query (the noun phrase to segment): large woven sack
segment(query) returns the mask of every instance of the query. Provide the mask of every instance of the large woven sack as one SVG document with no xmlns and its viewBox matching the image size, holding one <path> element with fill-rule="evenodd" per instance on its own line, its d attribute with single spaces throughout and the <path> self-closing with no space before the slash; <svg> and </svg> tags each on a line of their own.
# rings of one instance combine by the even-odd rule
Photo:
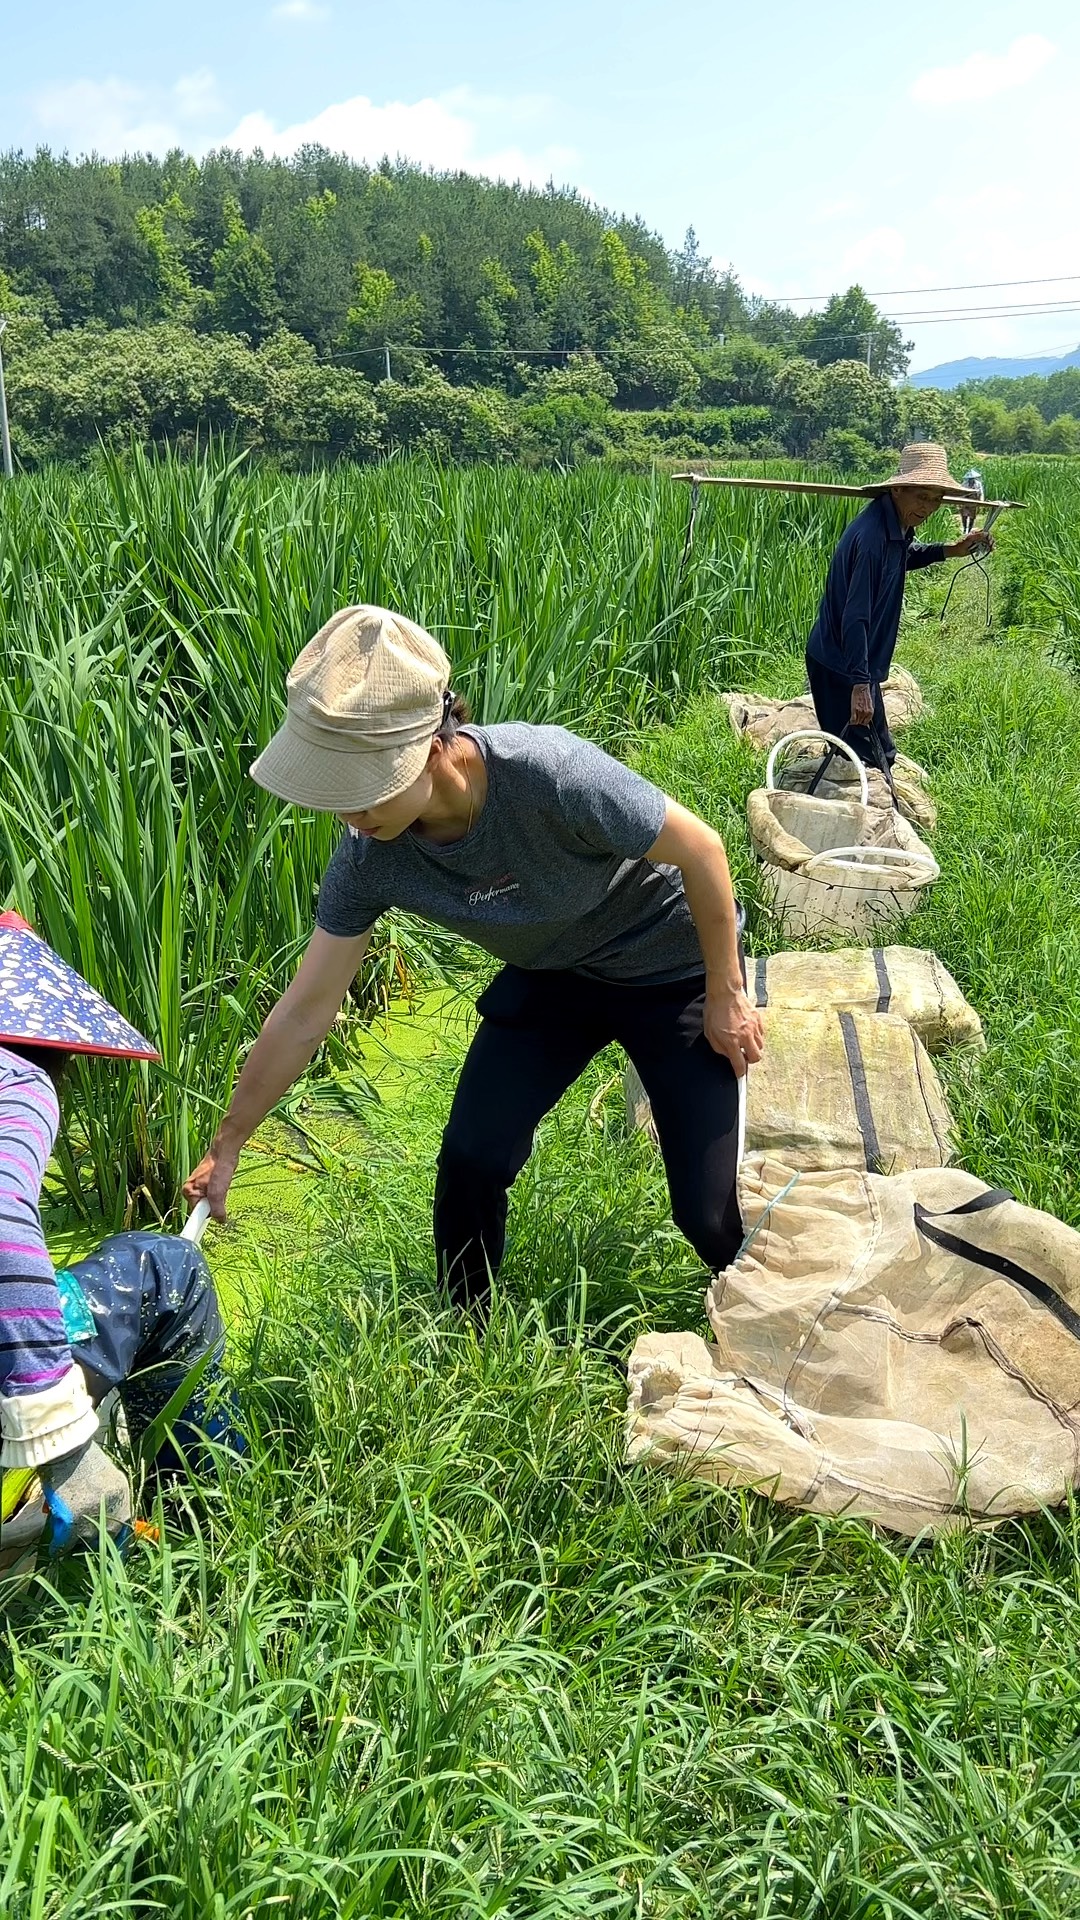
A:
<svg viewBox="0 0 1080 1920">
<path fill-rule="evenodd" d="M 958 1170 L 921 1171 L 887 1178 L 852 1172 L 796 1175 L 780 1162 L 758 1155 L 743 1163 L 739 1195 L 750 1241 L 705 1297 L 715 1345 L 692 1333 L 644 1335 L 629 1360 L 628 1456 L 728 1486 L 752 1487 L 793 1506 L 831 1515 L 863 1516 L 906 1535 L 993 1520 L 1061 1501 L 1080 1480 L 1080 1234 Z"/>
<path fill-rule="evenodd" d="M 774 909 L 789 938 L 807 938 L 819 932 L 843 931 L 859 939 L 870 939 L 882 924 L 907 916 L 941 875 L 929 848 L 902 814 L 864 805 L 857 799 L 829 800 L 796 792 L 762 788 L 753 790 L 747 798 L 747 820 L 753 847 L 763 866 Z"/>
<path fill-rule="evenodd" d="M 808 1012 L 769 1006 L 763 1011 L 764 1047 L 762 1060 L 750 1068 L 746 1083 L 746 1140 L 748 1149 L 768 1151 L 798 1170 L 861 1169 L 889 1173 L 946 1165 L 951 1156 L 951 1118 L 936 1070 L 912 1026 L 901 1015 L 842 1011 Z M 628 1066 L 624 1084 L 629 1125 L 652 1131 L 651 1108 L 636 1069 Z"/>
<path fill-rule="evenodd" d="M 813 1012 L 829 1009 L 898 1014 L 907 1020 L 931 1055 L 958 1046 L 981 1048 L 985 1044 L 979 1017 L 935 952 L 901 946 L 855 948 L 824 952 L 786 952 L 747 961 L 748 994 L 755 1007 Z"/>
<path fill-rule="evenodd" d="M 817 722 L 810 694 L 784 701 L 740 692 L 728 692 L 722 696 L 734 730 L 746 736 L 757 747 L 766 750 L 787 734 L 816 726 Z M 922 714 L 925 705 L 921 690 L 912 675 L 902 668 L 896 667 L 881 687 L 887 720 L 892 733 L 903 729 Z"/>
</svg>

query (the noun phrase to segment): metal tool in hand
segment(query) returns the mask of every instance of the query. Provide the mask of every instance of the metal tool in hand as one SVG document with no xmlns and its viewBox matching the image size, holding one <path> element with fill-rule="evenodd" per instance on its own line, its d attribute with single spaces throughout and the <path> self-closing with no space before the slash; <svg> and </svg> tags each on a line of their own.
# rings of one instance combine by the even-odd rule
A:
<svg viewBox="0 0 1080 1920">
<path fill-rule="evenodd" d="M 974 568 L 982 575 L 985 587 L 985 625 L 988 629 L 992 623 L 990 578 L 984 562 L 991 549 L 990 538 L 980 537 L 979 543 L 968 558 L 954 573 L 941 611 L 940 622 L 944 623 L 950 600 L 957 580 L 964 571 Z M 1004 509 L 1003 504 L 991 503 L 980 509 L 973 506 L 958 508 L 963 533 L 967 535 L 975 530 L 976 511 L 982 510 L 986 516 L 979 531 L 980 536 L 988 536 L 995 521 Z M 963 487 L 977 493 L 980 503 L 986 499 L 981 472 L 971 467 L 964 476 Z"/>
</svg>

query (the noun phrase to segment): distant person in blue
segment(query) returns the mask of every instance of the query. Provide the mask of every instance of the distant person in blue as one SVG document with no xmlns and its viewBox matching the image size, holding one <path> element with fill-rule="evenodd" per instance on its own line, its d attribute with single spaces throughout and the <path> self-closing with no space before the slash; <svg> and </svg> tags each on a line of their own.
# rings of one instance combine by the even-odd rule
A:
<svg viewBox="0 0 1080 1920">
<path fill-rule="evenodd" d="M 946 451 L 934 443 L 918 443 L 902 450 L 899 473 L 873 487 L 875 498 L 845 530 L 831 562 L 818 617 L 807 644 L 806 665 L 817 721 L 826 732 L 845 738 L 867 766 L 892 765 L 896 752 L 885 714 L 881 688 L 890 671 L 897 639 L 907 571 L 968 555 L 980 544 L 991 547 L 992 537 L 973 529 L 951 544 L 919 544 L 913 530 L 932 516 L 947 497 L 966 491 L 949 475 Z"/>
</svg>

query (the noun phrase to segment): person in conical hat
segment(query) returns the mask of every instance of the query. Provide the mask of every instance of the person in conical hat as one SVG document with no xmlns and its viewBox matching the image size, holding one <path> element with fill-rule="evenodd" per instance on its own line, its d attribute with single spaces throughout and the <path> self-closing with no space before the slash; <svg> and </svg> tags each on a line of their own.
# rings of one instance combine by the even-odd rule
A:
<svg viewBox="0 0 1080 1920">
<path fill-rule="evenodd" d="M 99 1055 L 115 1061 L 157 1061 L 158 1051 L 15 913 L 0 913 L 0 1469 L 0 1574 L 17 1564 L 45 1533 L 53 1550 L 96 1539 L 102 1505 L 111 1531 L 120 1533 L 132 1516 L 127 1477 L 97 1444 L 98 1404 L 116 1387 L 135 1444 L 205 1355 L 195 1394 L 172 1425 L 175 1438 L 157 1457 L 160 1469 L 178 1466 L 175 1446 L 190 1452 L 207 1432 L 226 1438 L 228 1426 L 213 1409 L 224 1341 L 217 1299 L 204 1256 L 188 1239 L 146 1232 L 116 1234 L 84 1260 L 57 1274 L 46 1250 L 40 1215 L 41 1187 L 59 1124 L 59 1091 L 72 1054 Z"/>
<path fill-rule="evenodd" d="M 846 738 L 867 766 L 891 766 L 897 753 L 886 719 L 881 687 L 889 675 L 898 635 L 906 574 L 911 570 L 970 555 L 977 546 L 993 547 L 992 536 L 971 529 L 955 542 L 921 544 L 914 539 L 915 530 L 941 507 L 945 496 L 966 492 L 949 472 L 946 449 L 929 441 L 904 447 L 896 473 L 872 487 L 873 501 L 848 525 L 833 555 L 817 619 L 806 646 L 806 669 L 817 720 L 825 731 Z"/>
<path fill-rule="evenodd" d="M 457 1302 L 482 1311 L 504 1247 L 508 1189 L 528 1158 L 537 1124 L 604 1046 L 617 1039 L 632 1059 L 649 1094 L 667 1171 L 674 1218 L 707 1266 L 722 1270 L 743 1236 L 734 1181 L 739 1157 L 742 1076 L 762 1050 L 762 1023 L 744 994 L 738 912 L 722 840 L 711 827 L 599 748 L 562 728 L 521 723 L 475 726 L 450 686 L 450 664 L 438 641 L 401 613 L 360 605 L 338 611 L 301 653 L 288 676 L 286 721 L 251 768 L 252 778 L 291 805 L 335 813 L 346 827 L 323 879 L 315 930 L 295 979 L 256 1039 L 215 1139 L 184 1191 L 192 1204 L 205 1196 L 220 1219 L 241 1146 L 315 1054 L 359 969 L 375 922 L 389 908 L 408 910 L 473 942 L 504 965 L 478 1002 L 481 1023 L 463 1068 L 437 1163 L 434 1217 L 437 1267 Z"/>
</svg>

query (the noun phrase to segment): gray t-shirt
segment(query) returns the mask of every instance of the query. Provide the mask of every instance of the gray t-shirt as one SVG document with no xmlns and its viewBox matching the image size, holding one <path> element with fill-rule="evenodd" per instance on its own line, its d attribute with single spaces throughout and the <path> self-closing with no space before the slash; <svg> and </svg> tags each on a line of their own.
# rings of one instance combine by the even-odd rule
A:
<svg viewBox="0 0 1080 1920">
<path fill-rule="evenodd" d="M 473 942 L 501 960 L 526 969 L 569 969 L 603 980 L 660 983 L 701 974 L 704 961 L 678 869 L 643 858 L 665 824 L 665 797 L 660 790 L 592 744 L 559 727 L 513 723 L 465 729 L 484 757 L 488 783 L 487 801 L 470 833 L 456 842 L 437 846 L 411 831 L 385 842 L 344 835 L 325 873 L 318 902 L 317 924 L 331 935 L 353 937 L 371 928 L 382 912 L 393 907 L 414 913 Z"/>
</svg>

